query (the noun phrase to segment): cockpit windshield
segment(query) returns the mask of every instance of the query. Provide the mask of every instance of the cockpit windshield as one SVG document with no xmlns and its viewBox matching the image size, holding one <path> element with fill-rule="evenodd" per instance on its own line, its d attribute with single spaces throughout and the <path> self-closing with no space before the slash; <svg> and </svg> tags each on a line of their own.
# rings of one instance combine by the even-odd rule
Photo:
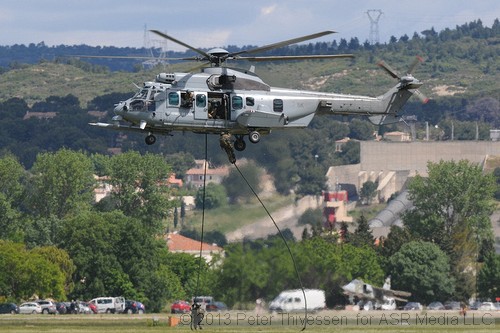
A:
<svg viewBox="0 0 500 333">
<path fill-rule="evenodd" d="M 148 96 L 149 89 L 141 89 L 137 94 L 133 96 L 133 99 L 140 99 L 144 100 L 147 99 L 147 94 Z"/>
</svg>

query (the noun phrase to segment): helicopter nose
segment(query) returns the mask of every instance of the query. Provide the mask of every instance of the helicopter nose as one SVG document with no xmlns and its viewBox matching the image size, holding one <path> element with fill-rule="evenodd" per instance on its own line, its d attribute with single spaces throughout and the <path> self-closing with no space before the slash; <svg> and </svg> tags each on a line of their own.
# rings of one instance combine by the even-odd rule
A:
<svg viewBox="0 0 500 333">
<path fill-rule="evenodd" d="M 123 113 L 127 111 L 128 108 L 127 107 L 125 102 L 121 102 L 117 104 L 116 104 L 114 109 L 114 113 L 118 115 L 122 115 Z"/>
</svg>

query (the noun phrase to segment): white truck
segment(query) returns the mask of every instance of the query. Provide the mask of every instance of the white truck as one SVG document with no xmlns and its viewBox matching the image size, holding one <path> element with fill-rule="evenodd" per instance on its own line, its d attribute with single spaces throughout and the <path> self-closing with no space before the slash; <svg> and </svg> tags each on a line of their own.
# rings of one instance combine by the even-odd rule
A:
<svg viewBox="0 0 500 333">
<path fill-rule="evenodd" d="M 296 289 L 294 290 L 286 290 L 281 292 L 269 305 L 269 311 L 274 312 L 286 313 L 289 312 L 298 312 L 305 311 L 306 305 L 307 304 L 307 311 L 318 311 L 326 308 L 325 293 L 323 290 L 315 289 L 304 289 L 306 299 L 304 299 L 304 292 L 300 289 Z"/>
</svg>

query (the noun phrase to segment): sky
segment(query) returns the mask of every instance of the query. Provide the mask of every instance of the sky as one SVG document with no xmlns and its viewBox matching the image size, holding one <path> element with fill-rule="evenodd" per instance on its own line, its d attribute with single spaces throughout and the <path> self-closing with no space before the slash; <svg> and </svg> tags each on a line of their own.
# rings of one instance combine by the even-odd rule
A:
<svg viewBox="0 0 500 333">
<path fill-rule="evenodd" d="M 254 45 L 260 46 L 326 30 L 333 30 L 339 33 L 311 41 L 350 39 L 356 36 L 362 43 L 370 38 L 370 20 L 367 14 L 368 10 L 381 10 L 382 14 L 378 20 L 379 39 L 381 43 L 387 42 L 391 36 L 399 37 L 432 28 L 439 31 L 479 19 L 487 26 L 491 26 L 496 18 L 500 18 L 500 0 L 342 0 L 186 0 L 163 0 L 149 1 L 127 0 L 16 0 L 0 2 L 0 45 L 29 44 L 43 42 L 47 45 L 78 45 L 130 47 L 154 46 L 181 52 L 185 48 L 174 43 L 161 41 L 157 36 L 145 32 L 145 28 L 160 30 L 196 48 Z M 377 16 L 376 12 L 371 12 L 374 20 Z"/>
</svg>

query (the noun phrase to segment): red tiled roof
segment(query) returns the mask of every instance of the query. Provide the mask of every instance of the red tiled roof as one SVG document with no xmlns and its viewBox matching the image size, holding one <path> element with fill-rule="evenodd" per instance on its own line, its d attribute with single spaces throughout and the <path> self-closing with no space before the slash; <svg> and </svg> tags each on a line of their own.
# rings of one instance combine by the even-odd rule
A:
<svg viewBox="0 0 500 333">
<path fill-rule="evenodd" d="M 169 233 L 165 237 L 169 251 L 176 252 L 194 252 L 200 250 L 200 241 L 194 240 L 176 233 Z M 216 252 L 224 250 L 216 245 L 212 245 L 207 243 L 203 243 L 202 250 L 205 251 Z"/>
</svg>

